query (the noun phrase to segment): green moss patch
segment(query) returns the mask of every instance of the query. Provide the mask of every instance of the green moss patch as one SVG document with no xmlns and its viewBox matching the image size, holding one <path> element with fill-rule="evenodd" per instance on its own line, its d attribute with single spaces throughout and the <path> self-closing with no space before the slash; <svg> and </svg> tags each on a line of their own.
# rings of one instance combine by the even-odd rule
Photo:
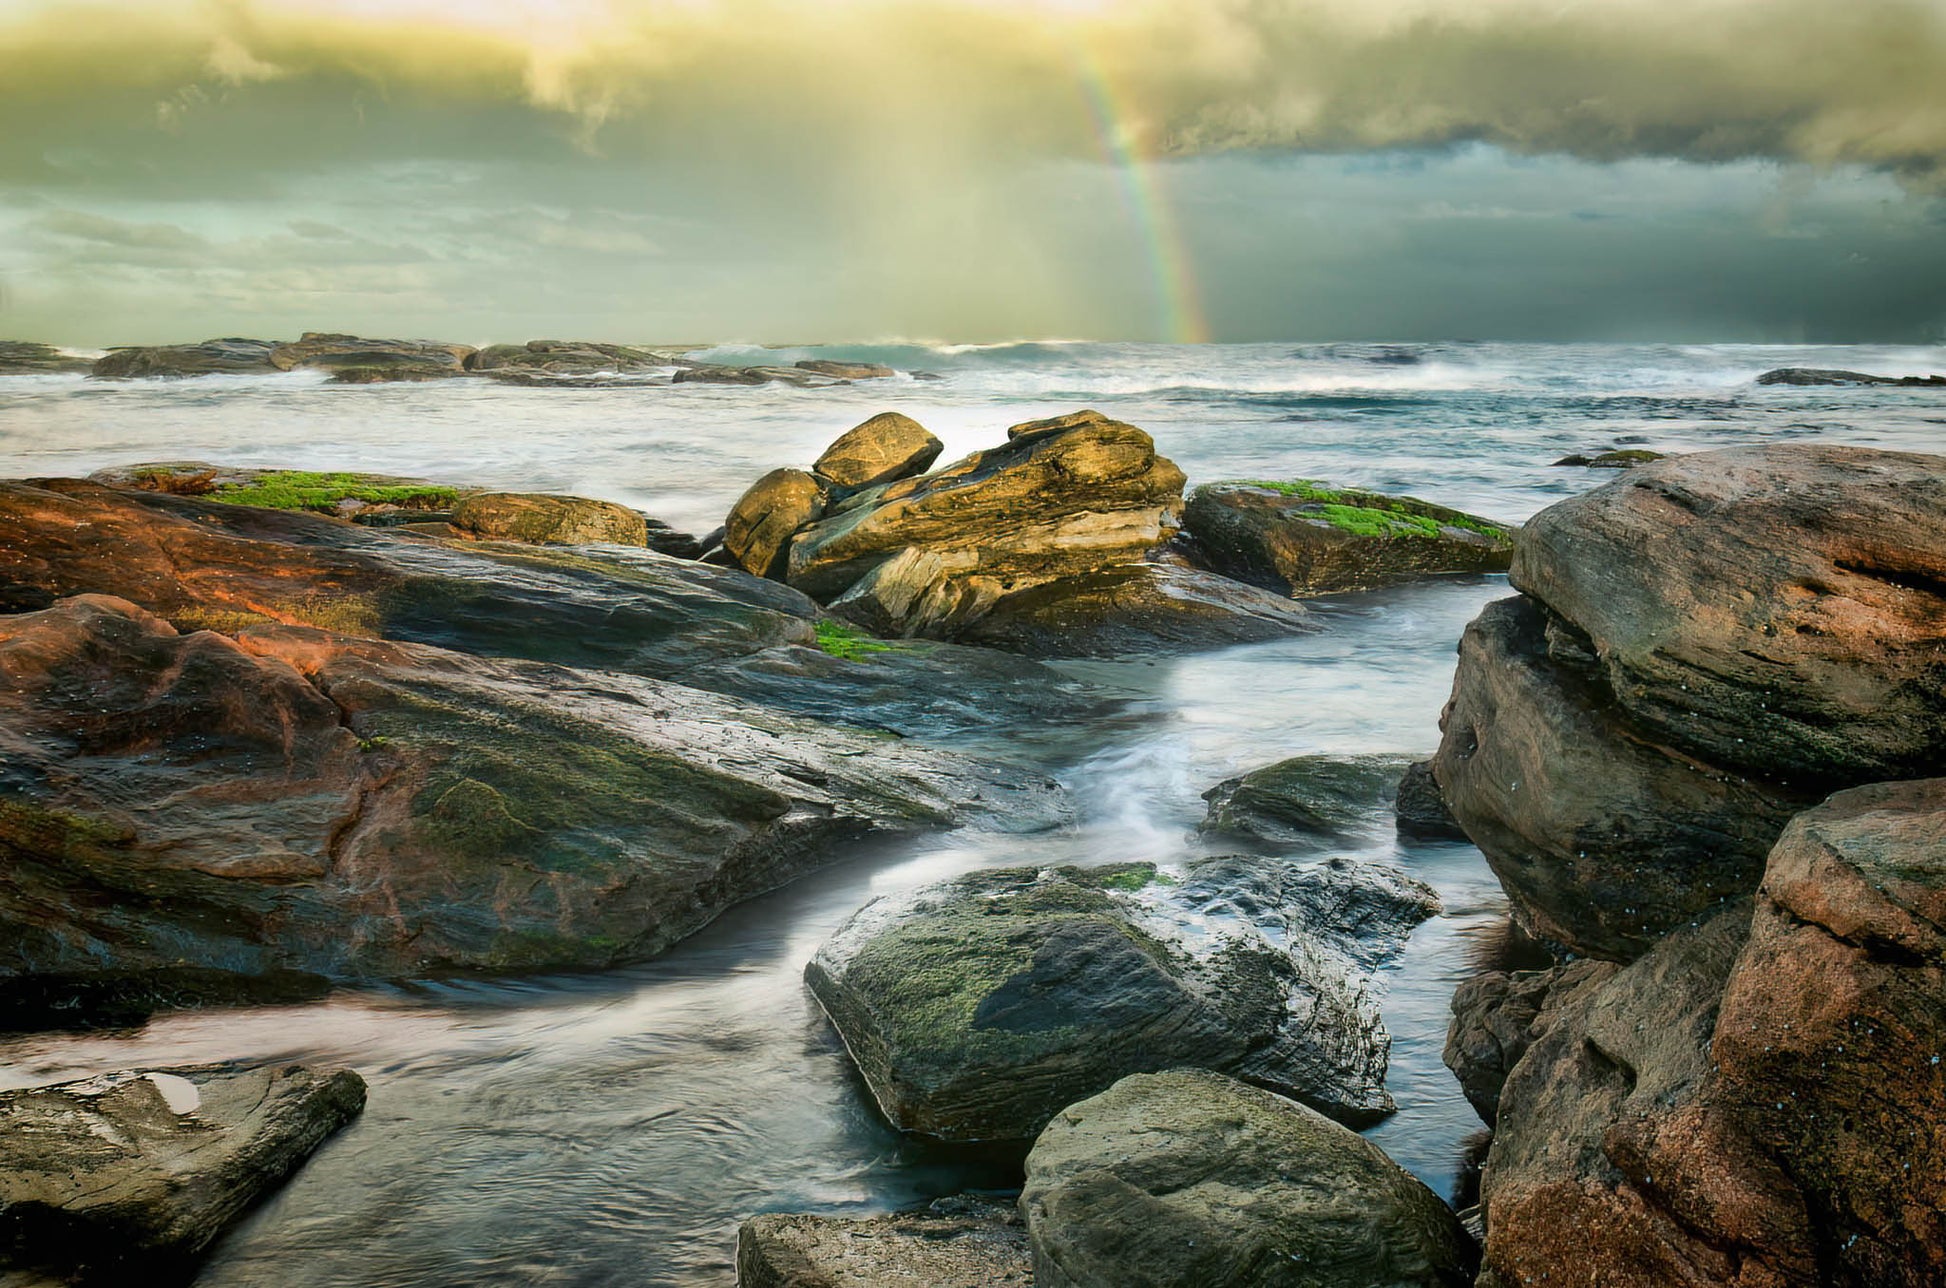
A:
<svg viewBox="0 0 1946 1288">
<path fill-rule="evenodd" d="M 208 493 L 209 499 L 234 504 L 277 509 L 329 511 L 348 498 L 372 505 L 387 504 L 409 509 L 438 510 L 449 508 L 460 498 L 457 489 L 431 484 L 386 482 L 366 474 L 295 471 L 273 471 L 260 475 L 247 484 L 220 485 Z"/>
<path fill-rule="evenodd" d="M 894 646 L 878 639 L 859 629 L 836 621 L 825 619 L 817 622 L 815 627 L 816 643 L 823 652 L 842 660 L 857 660 L 866 656 L 893 651 Z"/>
<path fill-rule="evenodd" d="M 1408 496 L 1392 496 L 1360 489 L 1332 488 L 1316 480 L 1298 479 L 1294 480 L 1245 480 L 1244 486 L 1265 489 L 1306 503 L 1309 511 L 1335 527 L 1360 536 L 1378 538 L 1399 537 L 1422 538 L 1438 537 L 1441 527 L 1459 528 L 1479 534 L 1497 542 L 1509 541 L 1509 534 L 1502 528 L 1468 514 Z"/>
</svg>

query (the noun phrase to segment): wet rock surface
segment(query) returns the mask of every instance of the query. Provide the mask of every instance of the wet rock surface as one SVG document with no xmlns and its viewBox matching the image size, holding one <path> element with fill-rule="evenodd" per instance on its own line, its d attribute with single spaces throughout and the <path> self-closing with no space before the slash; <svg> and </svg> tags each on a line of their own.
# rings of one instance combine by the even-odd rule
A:
<svg viewBox="0 0 1946 1288">
<path fill-rule="evenodd" d="M 1184 530 L 1194 538 L 1208 567 L 1219 573 L 1300 597 L 1379 588 L 1436 575 L 1504 571 L 1512 555 L 1511 532 L 1506 526 L 1421 500 L 1299 481 L 1294 483 L 1222 482 L 1199 486 L 1191 496 L 1183 515 Z"/>
<path fill-rule="evenodd" d="M 1397 830 L 1403 835 L 1432 840 L 1467 840 L 1466 834 L 1453 815 L 1435 775 L 1432 760 L 1414 761 L 1408 766 L 1394 789 L 1394 807 Z"/>
<path fill-rule="evenodd" d="M 587 341 L 532 340 L 521 344 L 497 344 L 481 349 L 464 361 L 469 372 L 572 376 L 609 372 L 624 373 L 651 371 L 679 364 L 682 351 Z"/>
<path fill-rule="evenodd" d="M 974 1198 L 939 1199 L 927 1210 L 867 1218 L 766 1214 L 751 1218 L 740 1227 L 736 1259 L 739 1288 L 1033 1288 L 1032 1264 L 1024 1225 L 1013 1205 Z"/>
<path fill-rule="evenodd" d="M 266 374 L 280 370 L 270 361 L 270 354 L 279 344 L 275 341 L 227 337 L 194 344 L 115 348 L 93 363 L 90 374 L 100 379 L 153 378 L 177 378 L 221 373 Z"/>
<path fill-rule="evenodd" d="M 1372 831 L 1392 799 L 1400 777 L 1410 763 L 1408 757 L 1371 755 L 1350 757 L 1316 755 L 1291 758 L 1226 781 L 1203 794 L 1210 805 L 1201 829 L 1206 833 L 1249 839 L 1275 847 L 1311 847 Z"/>
<path fill-rule="evenodd" d="M 740 704 L 684 686 L 278 626 L 184 635 L 127 602 L 85 595 L 0 621 L 7 799 L 0 811 L 0 842 L 12 878 L 0 894 L 0 915 L 17 933 L 0 970 L 0 1003 L 37 1010 L 64 985 L 84 1004 L 96 977 L 120 997 L 146 977 L 162 996 L 185 982 L 218 990 L 225 974 L 253 981 L 295 972 L 332 979 L 380 978 L 452 970 L 597 966 L 654 955 L 734 903 L 823 863 L 832 845 L 877 830 L 937 826 L 969 808 L 1035 815 L 1051 793 L 949 755 Z"/>
<path fill-rule="evenodd" d="M 1804 800 L 1781 788 L 1671 752 L 1615 713 L 1597 684 L 1548 655 L 1548 613 L 1529 598 L 1495 601 L 1466 629 L 1434 771 L 1445 799 L 1512 899 L 1516 918 L 1533 937 L 1579 952 L 1623 960 L 1643 952 L 1668 930 L 1757 885 L 1769 846 Z"/>
<path fill-rule="evenodd" d="M 1030 1153 L 1022 1201 L 1033 1251 L 1036 1284 L 1044 1288 L 1172 1288 L 1192 1284 L 1255 1288 L 1461 1288 L 1472 1284 L 1476 1252 L 1452 1210 L 1369 1142 L 1298 1103 L 1206 1070 L 1189 1069 L 1132 1076 L 1055 1116 Z"/>
<path fill-rule="evenodd" d="M 1885 376 L 1845 370 L 1802 368 L 1782 368 L 1769 371 L 1757 377 L 1756 384 L 1763 385 L 1807 386 L 1879 386 L 1946 387 L 1946 375 Z"/>
<path fill-rule="evenodd" d="M 288 1066 L 239 1071 L 209 1067 L 124 1072 L 26 1090 L 0 1091 L 0 1266 L 39 1270 L 53 1281 L 119 1285 L 187 1283 L 200 1253 L 364 1107 L 365 1084 L 351 1071 Z"/>
<path fill-rule="evenodd" d="M 1453 1016 L 1444 1051 L 1444 1061 L 1457 1078 L 1469 1102 L 1490 1128 L 1496 1122 L 1502 1088 L 1508 1075 L 1533 1043 L 1546 1033 L 1558 1013 L 1585 990 L 1606 983 L 1620 968 L 1613 962 L 1584 959 L 1547 968 L 1514 972 L 1488 971 L 1467 980 L 1456 989 L 1452 1003 Z"/>
<path fill-rule="evenodd" d="M 996 869 L 872 902 L 820 948 L 805 973 L 889 1120 L 899 1127 L 953 1140 L 1031 1139 L 1059 1108 L 1132 1072 L 1192 1063 L 1227 1070 L 1296 1095 L 1347 1121 L 1369 1123 L 1393 1108 L 1382 1086 L 1390 1040 L 1379 1017 L 1372 974 L 1439 905 L 1430 889 L 1390 869 L 1338 860 L 1305 868 L 1273 859 L 1227 858 L 1193 864 L 1178 878 L 1141 863 L 1089 869 Z"/>
<path fill-rule="evenodd" d="M 375 339 L 339 333 L 305 332 L 299 340 L 277 345 L 268 354 L 268 362 L 280 371 L 311 367 L 334 371 L 354 370 L 377 371 L 391 368 L 459 374 L 476 351 L 472 346 L 427 340 Z"/>
<path fill-rule="evenodd" d="M 54 346 L 36 342 L 0 340 L 0 375 L 57 374 L 82 374 L 92 370 L 95 361 L 66 352 Z"/>
<path fill-rule="evenodd" d="M 649 542 L 649 527 L 643 514 L 615 503 L 579 497 L 531 493 L 485 492 L 464 496 L 453 507 L 450 523 L 464 534 L 487 540 L 507 540 L 533 544 L 614 544 L 645 547 Z"/>
<path fill-rule="evenodd" d="M 1256 587 L 1197 570 L 1156 563 L 1111 566 L 1096 572 L 1061 578 L 1003 596 L 956 636 L 964 642 L 1041 657 L 1084 656 L 1106 657 L 1208 648 L 1282 638 L 1318 630 L 1318 623 L 1303 606 Z M 885 627 L 910 624 L 886 613 Z"/>
</svg>

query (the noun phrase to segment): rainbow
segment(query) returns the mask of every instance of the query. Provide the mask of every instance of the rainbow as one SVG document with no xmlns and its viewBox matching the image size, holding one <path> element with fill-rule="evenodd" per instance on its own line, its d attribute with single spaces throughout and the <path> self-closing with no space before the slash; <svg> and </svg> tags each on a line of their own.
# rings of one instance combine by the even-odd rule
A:
<svg viewBox="0 0 1946 1288">
<path fill-rule="evenodd" d="M 1180 344 L 1207 343 L 1212 337 L 1191 261 L 1155 164 L 1137 152 L 1133 132 L 1123 124 L 1129 119 L 1127 107 L 1098 58 L 1078 39 L 1072 44 L 1077 83 L 1106 160 L 1117 172 L 1132 222 L 1146 246 L 1162 334 Z"/>
</svg>

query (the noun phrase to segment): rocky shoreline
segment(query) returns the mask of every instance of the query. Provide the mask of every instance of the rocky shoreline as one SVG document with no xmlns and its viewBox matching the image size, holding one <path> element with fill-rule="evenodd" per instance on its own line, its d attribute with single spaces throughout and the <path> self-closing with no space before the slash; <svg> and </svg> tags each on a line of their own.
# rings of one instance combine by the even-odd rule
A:
<svg viewBox="0 0 1946 1288">
<path fill-rule="evenodd" d="M 864 837 L 982 822 L 1031 838 L 1066 815 L 1062 790 L 960 735 L 1057 721 L 1103 700 L 1047 660 L 1179 651 L 1330 629 L 1302 598 L 1505 569 L 1516 590 L 1467 629 L 1437 756 L 1298 757 L 1212 785 L 1206 834 L 1248 851 L 1189 864 L 994 868 L 870 903 L 810 958 L 805 977 L 887 1121 L 909 1133 L 1027 1147 L 1018 1204 L 972 1195 L 921 1214 L 755 1216 L 736 1252 L 745 1284 L 1371 1285 L 1936 1283 L 1946 1242 L 1946 1072 L 1946 946 L 1946 458 L 1823 446 L 1745 448 L 1642 461 L 1522 526 L 1312 479 L 1187 482 L 1145 431 L 1089 410 L 1012 427 L 1001 444 L 942 466 L 938 438 L 891 412 L 851 428 L 806 468 L 783 466 L 754 483 L 715 532 L 691 537 L 613 503 L 430 481 L 163 462 L 93 477 L 0 482 L 0 921 L 18 932 L 0 958 L 0 1025 L 117 1023 L 159 1007 L 250 1002 L 372 980 L 607 967 L 655 956 L 735 903 L 832 861 Z M 139 1251 L 184 1280 L 219 1233 L 358 1110 L 356 1074 L 297 1070 L 132 1069 L 105 1080 L 0 1095 L 0 1264 L 118 1283 Z M 1485 972 L 1456 994 L 1447 1061 L 1493 1133 L 1476 1210 L 1460 1215 L 1352 1130 L 1389 1114 L 1382 973 L 1438 898 L 1408 873 L 1336 854 L 1344 837 L 1396 812 L 1399 828 L 1471 838 L 1550 966 Z M 293 345 L 222 341 L 208 362 L 558 378 L 671 356 L 610 346 L 459 348 L 310 334 Z M 172 358 L 151 353 L 122 374 L 161 374 Z M 883 378 L 824 365 L 816 380 Z"/>
</svg>

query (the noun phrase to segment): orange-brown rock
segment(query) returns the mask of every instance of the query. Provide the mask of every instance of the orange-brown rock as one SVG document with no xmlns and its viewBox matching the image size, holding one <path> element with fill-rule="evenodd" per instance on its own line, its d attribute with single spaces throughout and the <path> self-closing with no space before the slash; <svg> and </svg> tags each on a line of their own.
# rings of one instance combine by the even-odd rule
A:
<svg viewBox="0 0 1946 1288">
<path fill-rule="evenodd" d="M 1877 784 L 1840 793 L 1794 820 L 1774 849 L 1753 913 L 1725 912 L 1700 930 L 1678 932 L 1604 985 L 1573 1000 L 1508 1077 L 1482 1186 L 1488 1228 L 1487 1263 L 1503 1282 L 1615 1288 L 1726 1285 L 1736 1288 L 1917 1288 L 1946 1281 L 1946 779 Z"/>
<path fill-rule="evenodd" d="M 943 443 L 917 422 L 897 412 L 883 412 L 868 419 L 836 439 L 815 462 L 812 471 L 845 488 L 864 488 L 924 473 L 943 451 Z"/>
<path fill-rule="evenodd" d="M 741 568 L 755 576 L 781 579 L 791 537 L 823 514 L 828 491 L 827 485 L 806 471 L 781 467 L 762 476 L 735 502 L 724 523 L 723 547 Z"/>
<path fill-rule="evenodd" d="M 39 1019 L 79 999 L 228 994 L 280 972 L 338 980 L 458 970 L 602 965 L 658 953 L 730 904 L 818 865 L 833 844 L 871 831 L 935 825 L 968 800 L 1025 802 L 1019 792 L 957 758 L 665 682 L 455 653 L 286 625 L 186 634 L 124 600 L 85 594 L 0 620 L 0 753 L 7 791 L 0 805 L 0 922 L 10 929 L 0 957 L 0 1019 Z"/>
</svg>

